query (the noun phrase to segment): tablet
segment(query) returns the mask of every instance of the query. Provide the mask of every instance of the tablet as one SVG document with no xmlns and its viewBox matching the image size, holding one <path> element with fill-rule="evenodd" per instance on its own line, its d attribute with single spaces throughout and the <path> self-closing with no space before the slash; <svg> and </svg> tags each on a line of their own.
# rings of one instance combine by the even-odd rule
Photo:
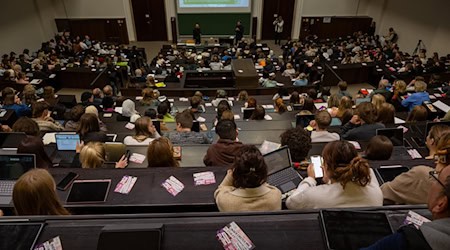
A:
<svg viewBox="0 0 450 250">
<path fill-rule="evenodd" d="M 106 201 L 110 187 L 111 183 L 111 179 L 104 179 L 100 180 L 75 180 L 73 183 L 68 195 L 66 203 L 68 204 L 89 203 L 102 203 Z"/>
<path fill-rule="evenodd" d="M 0 234 L 4 240 L 0 240 L 0 249 L 28 249 L 32 250 L 43 228 L 44 224 L 42 223 L 30 223 L 8 222 L 2 222 L 0 225 Z"/>
</svg>

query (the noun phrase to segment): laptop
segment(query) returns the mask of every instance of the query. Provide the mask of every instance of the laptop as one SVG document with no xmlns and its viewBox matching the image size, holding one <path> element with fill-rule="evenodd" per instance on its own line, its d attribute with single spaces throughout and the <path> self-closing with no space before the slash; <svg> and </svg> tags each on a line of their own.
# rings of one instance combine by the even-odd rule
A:
<svg viewBox="0 0 450 250">
<path fill-rule="evenodd" d="M 381 167 L 375 169 L 375 173 L 379 182 L 380 185 L 384 184 L 385 182 L 389 182 L 393 180 L 399 175 L 405 172 L 409 171 L 409 168 L 404 166 L 398 165 L 393 165 L 391 166 L 379 166 Z"/>
<path fill-rule="evenodd" d="M 297 188 L 297 187 L 303 178 L 299 174 L 292 166 L 291 156 L 289 150 L 287 146 L 282 147 L 264 155 L 264 159 L 267 166 L 268 178 L 267 182 L 271 185 L 276 187 L 281 190 L 283 194 Z"/>
<path fill-rule="evenodd" d="M 56 133 L 55 138 L 57 149 L 54 154 L 53 159 L 53 163 L 72 163 L 73 160 L 76 154 L 76 145 L 80 142 L 80 138 L 79 134 L 67 133 Z"/>
<path fill-rule="evenodd" d="M 4 222 L 0 223 L 0 234 L 4 240 L 0 240 L 0 249 L 14 249 L 33 250 L 35 245 L 44 226 L 44 223 L 37 223 L 19 222 L 15 222 L 11 221 L 9 222 Z"/>
<path fill-rule="evenodd" d="M 244 109 L 243 110 L 243 119 L 246 120 L 250 119 L 253 114 L 253 113 L 255 109 L 256 108 L 246 108 Z"/>
<path fill-rule="evenodd" d="M 296 115 L 296 124 L 295 122 L 296 127 L 300 127 L 305 128 L 308 126 L 309 126 L 310 122 L 315 119 L 315 115 Z"/>
<path fill-rule="evenodd" d="M 355 104 L 356 106 L 360 104 L 360 103 L 367 102 L 371 102 L 371 98 L 358 98 L 356 99 L 355 100 Z"/>
<path fill-rule="evenodd" d="M 27 172 L 27 171 L 36 167 L 35 155 L 31 154 L 12 154 L 10 155 L 0 155 L 0 204 L 10 204 L 12 197 L 13 188 L 17 179 L 23 174 Z"/>
<path fill-rule="evenodd" d="M 17 150 L 18 146 L 21 142 L 21 141 L 27 137 L 28 136 L 24 133 L 12 132 L 1 132 L 0 135 L 0 148 L 4 149 Z"/>
<path fill-rule="evenodd" d="M 384 128 L 382 129 L 377 129 L 376 131 L 376 135 L 381 135 L 385 136 L 390 139 L 394 147 L 393 146 L 393 151 L 390 159 L 393 160 L 411 160 L 412 158 L 404 145 L 403 130 L 402 128 Z"/>
<path fill-rule="evenodd" d="M 416 136 L 411 138 L 416 143 L 418 147 L 426 147 L 426 143 L 425 145 L 426 139 L 432 127 L 436 125 L 443 125 L 450 126 L 450 121 L 444 121 L 434 122 L 428 121 L 425 126 L 425 131 L 420 131 L 421 127 L 417 126 L 416 127 L 417 130 L 423 133 L 423 134 L 420 135 L 424 137 Z"/>
</svg>

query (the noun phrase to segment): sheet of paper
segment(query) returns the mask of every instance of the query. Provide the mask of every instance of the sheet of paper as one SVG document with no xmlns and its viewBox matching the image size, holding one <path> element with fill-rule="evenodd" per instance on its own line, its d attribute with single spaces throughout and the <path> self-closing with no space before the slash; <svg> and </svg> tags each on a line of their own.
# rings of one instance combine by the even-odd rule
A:
<svg viewBox="0 0 450 250">
<path fill-rule="evenodd" d="M 227 225 L 221 229 L 216 232 L 216 237 L 222 245 L 225 250 L 250 250 L 256 247 L 250 239 L 244 232 L 235 222 L 232 222 Z"/>
<path fill-rule="evenodd" d="M 394 117 L 394 123 L 397 124 L 404 124 L 405 122 L 406 121 L 397 117 Z"/>
<path fill-rule="evenodd" d="M 240 115 L 234 115 L 234 119 L 237 120 L 241 119 L 240 118 Z"/>
<path fill-rule="evenodd" d="M 197 119 L 198 122 L 204 122 L 207 120 L 203 117 L 199 116 Z"/>
<path fill-rule="evenodd" d="M 433 103 L 433 107 L 434 106 L 438 108 L 444 112 L 446 113 L 450 110 L 450 106 L 449 106 L 441 101 L 437 101 Z"/>
<path fill-rule="evenodd" d="M 44 145 L 47 145 L 51 143 L 56 143 L 55 134 L 57 133 L 51 132 L 50 133 L 46 133 L 43 137 L 43 141 Z"/>
<path fill-rule="evenodd" d="M 132 153 L 132 154 L 129 159 L 130 162 L 135 162 L 133 163 L 141 164 L 145 161 L 146 157 L 145 155 L 137 153 Z"/>
<path fill-rule="evenodd" d="M 178 179 L 173 176 L 171 176 L 163 182 L 162 185 L 172 196 L 175 196 L 179 194 L 184 188 L 184 184 L 179 181 Z"/>
<path fill-rule="evenodd" d="M 208 171 L 206 172 L 195 173 L 193 174 L 194 182 L 195 186 L 204 185 L 208 185 L 216 183 L 216 181 L 214 173 L 212 171 Z"/>
<path fill-rule="evenodd" d="M 116 113 L 122 114 L 122 107 L 115 107 L 114 110 Z"/>
</svg>

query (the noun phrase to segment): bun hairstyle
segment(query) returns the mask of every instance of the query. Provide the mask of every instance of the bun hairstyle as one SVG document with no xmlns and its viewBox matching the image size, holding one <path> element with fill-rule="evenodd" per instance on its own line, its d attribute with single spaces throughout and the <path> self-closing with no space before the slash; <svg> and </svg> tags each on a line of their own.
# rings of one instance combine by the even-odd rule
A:
<svg viewBox="0 0 450 250">
<path fill-rule="evenodd" d="M 233 186 L 236 188 L 254 188 L 258 187 L 262 184 L 267 181 L 267 167 L 263 157 L 261 153 L 256 146 L 252 145 L 243 145 L 235 159 L 233 166 Z"/>
<path fill-rule="evenodd" d="M 438 163 L 445 164 L 450 164 L 450 133 L 448 130 L 446 133 L 442 134 L 438 142 L 437 143 L 437 149 L 436 153 L 434 157 L 438 162 Z"/>
<path fill-rule="evenodd" d="M 323 150 L 322 155 L 330 178 L 341 184 L 344 189 L 348 182 L 352 182 L 360 186 L 365 186 L 371 181 L 370 172 L 370 167 L 367 160 L 364 159 L 359 156 L 353 144 L 346 141 L 335 141 L 327 144 Z"/>
</svg>

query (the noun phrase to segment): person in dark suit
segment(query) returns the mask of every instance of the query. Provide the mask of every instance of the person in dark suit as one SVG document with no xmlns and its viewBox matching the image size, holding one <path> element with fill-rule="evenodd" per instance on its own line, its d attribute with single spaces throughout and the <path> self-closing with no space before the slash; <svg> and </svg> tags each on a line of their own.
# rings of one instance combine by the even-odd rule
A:
<svg viewBox="0 0 450 250">
<path fill-rule="evenodd" d="M 237 21 L 237 23 L 235 29 L 235 39 L 236 39 L 235 43 L 237 44 L 242 40 L 244 32 L 244 27 L 241 23 L 241 21 Z"/>
<path fill-rule="evenodd" d="M 193 39 L 195 40 L 195 44 L 201 44 L 201 31 L 200 26 L 197 22 L 193 30 Z"/>
</svg>

